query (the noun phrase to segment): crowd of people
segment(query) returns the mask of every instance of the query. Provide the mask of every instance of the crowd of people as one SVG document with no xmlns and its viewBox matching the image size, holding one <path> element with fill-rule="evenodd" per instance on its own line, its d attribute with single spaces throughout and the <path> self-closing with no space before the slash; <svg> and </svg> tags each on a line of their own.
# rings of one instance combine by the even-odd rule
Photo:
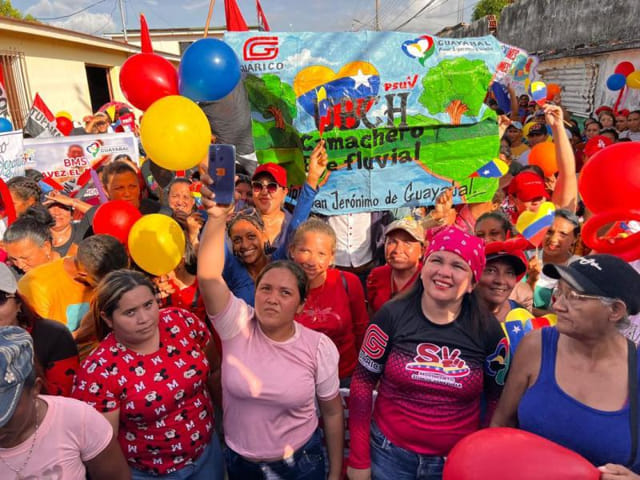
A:
<svg viewBox="0 0 640 480">
<path fill-rule="evenodd" d="M 581 227 L 590 214 L 580 200 L 577 175 L 595 153 L 617 142 L 640 141 L 640 110 L 618 111 L 602 106 L 581 127 L 562 106 L 560 95 L 542 107 L 512 92 L 512 114 L 499 113 L 500 158 L 510 166 L 491 202 L 454 205 L 451 189 L 439 195 L 434 206 L 318 217 L 311 210 L 329 160 L 322 139 L 310 155 L 307 177 L 293 209 L 284 208 L 289 186 L 286 169 L 272 162 L 236 177 L 235 205 L 218 205 L 206 166 L 151 187 L 132 158 L 114 159 L 99 174 L 107 199 L 126 201 L 143 215 L 158 213 L 173 217 L 185 231 L 186 245 L 183 261 L 170 273 L 156 277 L 135 266 L 125 245 L 113 236 L 92 231 L 97 207 L 60 191 L 42 193 L 40 172 L 32 171 L 6 182 L 18 218 L 3 230 L 0 274 L 0 478 L 183 479 L 441 479 L 447 456 L 459 441 L 480 428 L 511 427 L 530 431 L 578 453 L 601 470 L 602 480 L 640 479 L 637 330 L 629 326 L 640 311 L 640 274 L 635 263 L 592 251 L 580 240 Z M 538 249 L 515 230 L 514 225 L 523 212 L 537 212 L 544 201 L 555 205 L 554 219 Z M 505 326 L 512 312 L 525 310 L 534 318 L 555 314 L 555 326 L 533 330 L 514 345 Z M 552 141 L 558 172 L 549 176 L 527 160 L 532 147 Z M 85 131 L 107 132 L 98 115 Z"/>
</svg>

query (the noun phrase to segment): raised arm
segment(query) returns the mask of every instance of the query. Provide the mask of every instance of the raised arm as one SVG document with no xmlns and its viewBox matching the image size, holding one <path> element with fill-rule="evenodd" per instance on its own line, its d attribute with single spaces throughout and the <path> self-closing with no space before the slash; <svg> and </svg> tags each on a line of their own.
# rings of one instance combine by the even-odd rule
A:
<svg viewBox="0 0 640 480">
<path fill-rule="evenodd" d="M 222 276 L 225 256 L 224 252 L 225 230 L 226 219 L 233 207 L 215 204 L 215 195 L 208 187 L 212 182 L 210 177 L 204 173 L 202 180 L 203 185 L 201 190 L 202 202 L 208 214 L 208 219 L 204 227 L 200 240 L 197 275 L 200 290 L 208 315 L 215 315 L 224 310 L 230 300 L 230 291 Z"/>
<path fill-rule="evenodd" d="M 547 124 L 551 127 L 555 147 L 558 170 L 558 175 L 555 188 L 552 199 L 557 208 L 564 208 L 569 210 L 575 212 L 577 205 L 578 188 L 577 184 L 575 158 L 564 124 L 564 115 L 561 107 L 547 104 L 543 107 Z"/>
<path fill-rule="evenodd" d="M 309 169 L 306 182 L 302 187 L 291 220 L 288 225 L 285 233 L 285 240 L 277 250 L 272 255 L 272 260 L 287 259 L 288 245 L 296 230 L 300 224 L 307 220 L 310 214 L 321 180 L 326 181 L 329 174 L 328 170 L 324 178 L 322 176 L 325 172 L 327 162 L 328 158 L 324 144 L 324 140 L 320 140 L 314 149 L 309 159 Z"/>
</svg>

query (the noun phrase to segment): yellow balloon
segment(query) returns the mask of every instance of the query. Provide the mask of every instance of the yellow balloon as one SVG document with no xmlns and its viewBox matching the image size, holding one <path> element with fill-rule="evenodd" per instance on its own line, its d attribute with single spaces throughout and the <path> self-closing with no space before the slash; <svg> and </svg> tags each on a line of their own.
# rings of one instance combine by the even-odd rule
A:
<svg viewBox="0 0 640 480">
<path fill-rule="evenodd" d="M 634 71 L 627 76 L 626 81 L 627 86 L 634 89 L 640 89 L 640 71 Z"/>
<path fill-rule="evenodd" d="M 149 158 L 155 163 L 166 169 L 174 171 L 191 169 L 207 157 L 209 146 L 211 142 L 211 129 L 206 116 L 196 103 L 185 97 L 174 95 L 161 98 L 152 104 L 143 115 L 140 128 L 140 135 L 142 144 Z"/>
<path fill-rule="evenodd" d="M 179 224 L 169 216 L 161 214 L 150 214 L 142 217 L 133 225 L 128 238 L 128 246 L 131 257 L 138 266 L 150 274 L 158 276 L 167 274 L 176 268 L 184 256 L 185 248 L 185 235 Z"/>
<path fill-rule="evenodd" d="M 56 119 L 58 117 L 62 117 L 66 118 L 71 121 L 72 121 L 72 116 L 69 112 L 65 111 L 60 111 L 55 114 Z"/>
</svg>

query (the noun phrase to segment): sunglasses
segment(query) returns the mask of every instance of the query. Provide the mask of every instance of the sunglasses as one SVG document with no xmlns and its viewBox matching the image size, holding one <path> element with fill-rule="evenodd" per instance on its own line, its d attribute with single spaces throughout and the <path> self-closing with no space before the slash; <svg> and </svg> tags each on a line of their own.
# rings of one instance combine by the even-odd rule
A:
<svg viewBox="0 0 640 480">
<path fill-rule="evenodd" d="M 276 182 L 263 183 L 258 181 L 251 182 L 254 193 L 258 193 L 266 189 L 269 194 L 274 194 L 278 190 L 279 186 Z"/>
<path fill-rule="evenodd" d="M 15 294 L 10 294 L 6 292 L 0 291 L 0 305 L 4 305 L 10 298 L 15 298 Z"/>
</svg>

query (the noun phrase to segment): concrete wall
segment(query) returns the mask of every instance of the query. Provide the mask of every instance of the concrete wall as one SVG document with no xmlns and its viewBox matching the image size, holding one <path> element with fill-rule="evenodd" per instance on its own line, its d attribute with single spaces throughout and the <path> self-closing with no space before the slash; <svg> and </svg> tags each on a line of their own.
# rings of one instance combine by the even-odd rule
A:
<svg viewBox="0 0 640 480">
<path fill-rule="evenodd" d="M 520 0 L 503 9 L 498 26 L 498 38 L 505 43 L 516 45 L 530 52 L 540 52 L 573 48 L 584 45 L 596 45 L 622 40 L 626 41 L 639 37 L 638 22 L 640 15 L 640 0 Z"/>
<path fill-rule="evenodd" d="M 518 0 L 503 9 L 498 25 L 497 38 L 503 42 L 520 47 L 531 53 L 538 52 L 549 52 L 585 46 L 639 39 L 638 18 L 640 18 L 640 0 Z M 468 25 L 464 24 L 450 28 L 438 33 L 439 36 L 454 37 L 478 36 L 488 34 L 488 27 L 486 17 Z"/>
</svg>

